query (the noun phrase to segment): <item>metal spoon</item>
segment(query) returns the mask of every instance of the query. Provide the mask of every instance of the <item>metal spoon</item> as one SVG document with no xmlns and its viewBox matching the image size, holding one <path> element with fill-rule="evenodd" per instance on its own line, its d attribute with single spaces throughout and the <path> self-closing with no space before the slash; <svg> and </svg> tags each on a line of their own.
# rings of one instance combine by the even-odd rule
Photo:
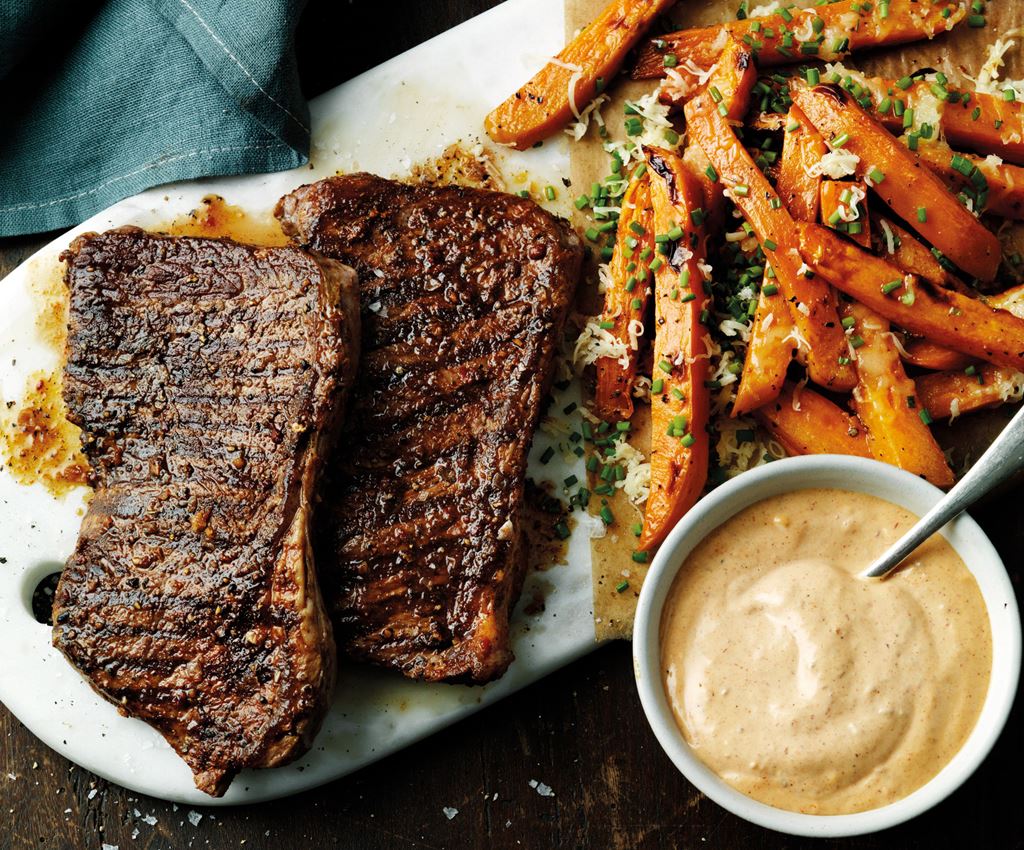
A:
<svg viewBox="0 0 1024 850">
<path fill-rule="evenodd" d="M 914 550 L 945 525 L 1024 466 L 1024 407 L 1022 407 L 965 476 L 899 540 L 861 574 L 865 578 L 881 578 L 903 562 Z"/>
</svg>

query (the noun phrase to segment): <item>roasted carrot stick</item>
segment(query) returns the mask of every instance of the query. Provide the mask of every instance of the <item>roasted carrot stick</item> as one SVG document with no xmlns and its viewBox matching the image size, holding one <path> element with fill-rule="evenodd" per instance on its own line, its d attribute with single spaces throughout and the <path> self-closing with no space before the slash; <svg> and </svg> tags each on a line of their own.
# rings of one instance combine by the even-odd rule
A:
<svg viewBox="0 0 1024 850">
<path fill-rule="evenodd" d="M 752 324 L 739 386 L 733 404 L 732 416 L 743 415 L 767 404 L 777 397 L 782 388 L 796 345 L 794 340 L 792 319 L 788 306 L 773 279 L 766 277 L 763 281 L 756 310 Z"/>
<path fill-rule="evenodd" d="M 784 204 L 794 218 L 812 222 L 817 221 L 820 204 L 820 192 L 821 176 L 813 176 L 809 171 L 827 152 L 827 148 L 821 136 L 797 107 L 792 105 L 785 120 L 783 146 L 776 188 Z"/>
<path fill-rule="evenodd" d="M 675 0 L 611 0 L 597 17 L 521 88 L 491 112 L 485 120 L 485 129 L 493 141 L 523 150 L 552 135 L 567 125 L 595 96 L 601 86 L 611 81 L 629 50 L 634 46 L 655 18 L 671 5 Z"/>
<path fill-rule="evenodd" d="M 954 479 L 945 456 L 928 428 L 931 418 L 925 409 L 919 406 L 914 382 L 905 373 L 887 320 L 863 304 L 854 302 L 844 306 L 844 311 L 854 322 L 850 344 L 856 353 L 858 384 L 852 395 L 854 409 L 868 430 L 868 447 L 875 458 L 922 476 L 937 486 L 951 486 Z"/>
<path fill-rule="evenodd" d="M 945 370 L 961 370 L 970 366 L 975 360 L 968 356 L 923 338 L 914 338 L 904 341 L 902 354 L 904 361 L 919 367 L 936 371 Z"/>
<path fill-rule="evenodd" d="M 698 214 L 703 202 L 700 186 L 678 156 L 661 148 L 644 148 L 649 169 L 655 230 L 665 247 L 657 256 L 663 262 L 655 264 L 655 299 L 656 321 L 651 399 L 651 485 L 639 547 L 646 552 L 656 547 L 701 495 L 706 482 L 709 452 L 709 436 L 706 430 L 710 405 L 707 385 L 709 346 L 708 332 L 700 318 L 708 303 L 701 266 L 704 260 L 706 234 Z"/>
<path fill-rule="evenodd" d="M 1024 321 L 1010 313 L 954 291 L 933 286 L 908 275 L 890 263 L 865 251 L 855 244 L 824 227 L 798 222 L 800 246 L 806 261 L 822 276 L 836 287 L 907 330 L 930 339 L 937 343 L 980 359 L 1024 371 Z"/>
<path fill-rule="evenodd" d="M 918 3 L 913 0 L 893 0 L 883 4 L 842 0 L 802 11 L 789 6 L 775 14 L 706 27 L 679 31 L 649 39 L 642 47 L 632 75 L 635 80 L 665 76 L 667 67 L 678 71 L 685 81 L 693 85 L 697 81 L 692 67 L 705 71 L 717 61 L 726 34 L 742 41 L 754 51 L 761 66 L 766 67 L 807 61 L 812 58 L 835 60 L 859 49 L 900 44 L 932 37 L 953 27 L 964 18 L 967 9 L 955 2 Z M 945 9 L 949 10 L 948 18 L 941 15 Z"/>
<path fill-rule="evenodd" d="M 860 181 L 848 180 L 826 180 L 821 183 L 821 218 L 828 226 L 845 233 L 864 248 L 871 248 L 871 235 L 869 215 L 866 198 L 866 188 Z"/>
<path fill-rule="evenodd" d="M 850 389 L 856 382 L 855 374 L 846 359 L 845 339 L 839 325 L 834 295 L 826 284 L 803 273 L 803 263 L 797 246 L 794 221 L 778 196 L 738 139 L 728 118 L 721 114 L 708 89 L 687 103 L 685 110 L 690 139 L 702 148 L 734 201 L 754 230 L 784 296 L 791 305 L 793 320 L 801 335 L 809 344 L 809 372 L 817 384 L 836 389 Z"/>
<path fill-rule="evenodd" d="M 1011 369 L 985 364 L 953 371 L 937 372 L 917 377 L 916 382 L 919 403 L 934 419 L 942 419 L 983 408 L 997 406 L 1011 399 L 1019 399 L 1024 386 L 1024 374 Z"/>
<path fill-rule="evenodd" d="M 1024 219 L 1024 167 L 998 162 L 969 154 L 957 153 L 944 144 L 934 143 L 919 146 L 918 151 L 923 162 L 955 192 L 966 191 L 972 203 L 979 194 L 984 198 L 984 206 L 979 210 L 1006 218 Z"/>
<path fill-rule="evenodd" d="M 847 152 L 857 157 L 856 176 L 871 185 L 882 200 L 945 256 L 972 276 L 987 281 L 994 279 L 1001 258 L 999 240 L 964 208 L 935 175 L 921 165 L 920 158 L 896 140 L 844 91 L 836 87 L 817 86 L 812 88 L 796 85 L 792 91 L 793 99 L 823 136 L 831 149 Z"/>
<path fill-rule="evenodd" d="M 596 385 L 593 412 L 605 421 L 617 421 L 631 418 L 633 411 L 632 388 L 636 374 L 650 289 L 649 257 L 654 252 L 653 215 L 647 174 L 634 172 L 621 203 L 621 214 L 609 268 L 611 283 L 606 293 L 600 326 L 626 346 L 628 363 L 625 367 L 616 357 L 602 357 L 596 361 Z M 640 259 L 646 253 L 648 260 Z"/>
<path fill-rule="evenodd" d="M 786 383 L 776 400 L 754 412 L 754 417 L 790 455 L 819 454 L 846 454 L 868 458 L 872 456 L 869 450 L 864 427 L 857 418 L 808 387 L 797 388 L 793 383 Z"/>
</svg>

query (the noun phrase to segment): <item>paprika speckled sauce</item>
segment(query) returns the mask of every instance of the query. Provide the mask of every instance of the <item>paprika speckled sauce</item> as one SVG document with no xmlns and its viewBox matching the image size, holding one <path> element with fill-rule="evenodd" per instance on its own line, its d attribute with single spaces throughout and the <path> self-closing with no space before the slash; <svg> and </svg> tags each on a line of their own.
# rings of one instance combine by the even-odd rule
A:
<svg viewBox="0 0 1024 850">
<path fill-rule="evenodd" d="M 861 579 L 857 574 L 917 520 L 905 509 L 867 494 L 825 489 L 808 489 L 777 496 L 747 507 L 709 534 L 688 556 L 672 586 L 660 623 L 663 683 L 678 726 L 696 755 L 738 791 L 774 807 L 811 814 L 845 814 L 878 808 L 910 794 L 937 774 L 961 747 L 975 725 L 988 689 L 992 657 L 989 617 L 976 581 L 948 542 L 936 535 L 916 552 L 905 567 L 883 582 Z"/>
</svg>

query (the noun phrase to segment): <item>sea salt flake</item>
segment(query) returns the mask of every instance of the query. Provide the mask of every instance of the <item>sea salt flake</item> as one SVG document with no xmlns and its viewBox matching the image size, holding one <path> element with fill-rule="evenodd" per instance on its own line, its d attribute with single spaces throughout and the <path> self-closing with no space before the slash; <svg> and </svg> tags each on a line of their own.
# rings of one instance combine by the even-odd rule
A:
<svg viewBox="0 0 1024 850">
<path fill-rule="evenodd" d="M 448 820 L 452 820 L 458 815 L 459 811 L 457 808 L 451 807 L 443 807 L 443 812 L 445 816 Z"/>
<path fill-rule="evenodd" d="M 195 810 L 191 810 L 187 813 L 187 817 L 190 823 L 194 826 L 198 826 L 202 819 L 203 815 Z"/>
</svg>

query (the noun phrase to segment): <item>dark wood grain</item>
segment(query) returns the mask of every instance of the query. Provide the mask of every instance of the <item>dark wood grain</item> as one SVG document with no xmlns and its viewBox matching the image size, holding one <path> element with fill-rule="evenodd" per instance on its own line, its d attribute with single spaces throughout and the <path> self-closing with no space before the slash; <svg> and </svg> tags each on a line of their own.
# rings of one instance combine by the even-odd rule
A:
<svg viewBox="0 0 1024 850">
<path fill-rule="evenodd" d="M 1020 701 L 994 752 L 971 780 L 946 803 L 906 826 L 862 839 L 821 842 L 783 837 L 744 823 L 701 796 L 674 769 L 648 730 L 636 695 L 628 644 L 612 645 L 466 721 L 346 779 L 292 799 L 250 807 L 202 809 L 203 819 L 193 827 L 182 808 L 127 792 L 78 769 L 43 745 L 0 706 L 0 848 L 100 848 L 102 843 L 128 848 L 237 848 L 346 847 L 369 850 L 413 847 L 558 848 L 790 848 L 818 847 L 915 850 L 1024 847 L 1024 810 L 1016 768 L 1023 749 Z M 490 0 L 434 0 L 384 5 L 369 0 L 329 3 L 324 0 L 310 5 L 298 35 L 306 91 L 312 96 L 496 4 Z M 1020 487 L 992 500 L 976 513 L 1006 560 L 1020 597 L 1024 527 Z M 35 237 L 0 241 L 0 277 L 48 240 Z M 552 786 L 554 797 L 540 796 L 529 784 L 534 779 Z M 442 812 L 446 806 L 459 809 L 451 821 Z"/>
</svg>

